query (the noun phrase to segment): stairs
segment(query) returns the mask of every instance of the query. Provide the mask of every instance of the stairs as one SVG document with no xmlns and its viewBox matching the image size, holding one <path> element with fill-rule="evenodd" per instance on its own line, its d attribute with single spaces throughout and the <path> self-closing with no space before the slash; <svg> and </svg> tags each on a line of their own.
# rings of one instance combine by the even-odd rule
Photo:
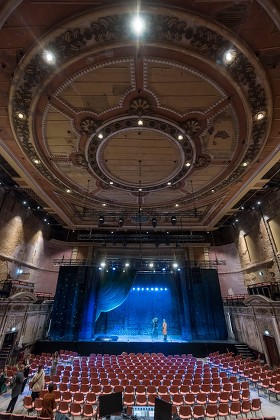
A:
<svg viewBox="0 0 280 420">
<path fill-rule="evenodd" d="M 3 346 L 0 352 L 0 369 L 2 369 L 5 365 L 10 354 L 11 349 L 11 345 L 3 345 Z"/>
<path fill-rule="evenodd" d="M 237 355 L 238 354 L 242 355 L 242 358 L 245 359 L 249 358 L 253 360 L 256 358 L 250 349 L 247 345 L 248 344 L 243 343 L 234 344 L 237 351 Z"/>
</svg>

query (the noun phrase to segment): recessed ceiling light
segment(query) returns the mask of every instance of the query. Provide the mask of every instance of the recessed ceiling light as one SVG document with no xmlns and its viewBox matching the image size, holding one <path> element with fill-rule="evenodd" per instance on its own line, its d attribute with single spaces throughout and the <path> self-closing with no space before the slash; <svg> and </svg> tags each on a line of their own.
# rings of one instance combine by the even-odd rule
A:
<svg viewBox="0 0 280 420">
<path fill-rule="evenodd" d="M 145 22 L 143 18 L 140 16 L 138 15 L 134 17 L 131 24 L 133 32 L 138 36 L 139 36 L 144 33 L 145 27 Z"/>
<path fill-rule="evenodd" d="M 18 116 L 19 119 L 24 119 L 25 117 L 25 116 L 22 112 L 18 112 L 17 116 Z"/>
<path fill-rule="evenodd" d="M 229 63 L 233 62 L 236 56 L 236 51 L 234 50 L 229 50 L 225 53 L 224 58 L 227 63 Z"/>
<path fill-rule="evenodd" d="M 137 126 L 143 126 L 144 123 L 143 120 L 139 119 L 141 120 L 138 120 L 137 124 L 139 125 Z"/>
<path fill-rule="evenodd" d="M 258 121 L 260 121 L 265 117 L 266 113 L 265 111 L 258 111 L 260 112 L 256 113 L 254 119 Z"/>
<path fill-rule="evenodd" d="M 56 60 L 55 54 L 52 51 L 48 50 L 44 50 L 43 53 L 43 57 L 45 62 L 49 64 L 54 64 Z"/>
<path fill-rule="evenodd" d="M 98 136 L 99 139 L 103 139 L 103 134 L 101 133 L 99 133 Z"/>
<path fill-rule="evenodd" d="M 177 140 L 183 140 L 183 138 L 184 138 L 182 134 L 179 134 L 177 138 L 179 139 Z"/>
<path fill-rule="evenodd" d="M 185 165 L 185 166 L 190 167 L 191 163 L 189 162 L 188 161 Z"/>
</svg>

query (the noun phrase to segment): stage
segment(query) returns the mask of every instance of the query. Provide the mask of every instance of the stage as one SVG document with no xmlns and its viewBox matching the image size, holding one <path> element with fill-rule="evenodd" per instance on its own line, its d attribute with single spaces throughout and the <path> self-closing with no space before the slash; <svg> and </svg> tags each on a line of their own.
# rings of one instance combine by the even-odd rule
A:
<svg viewBox="0 0 280 420">
<path fill-rule="evenodd" d="M 137 336 L 131 337 L 123 336 L 115 337 L 117 336 L 99 336 L 99 341 L 96 341 L 97 337 L 91 341 L 60 341 L 40 340 L 36 342 L 32 351 L 36 354 L 44 352 L 48 352 L 52 353 L 61 349 L 75 351 L 80 355 L 90 355 L 91 353 L 108 354 L 113 354 L 117 355 L 123 352 L 132 353 L 163 353 L 164 355 L 185 354 L 191 354 L 196 357 L 202 358 L 206 357 L 211 353 L 217 351 L 221 353 L 229 351 L 237 353 L 235 346 L 236 342 L 219 340 L 215 341 L 197 341 L 187 342 L 175 337 L 168 337 L 167 342 L 162 339 L 151 339 L 151 337 L 144 338 L 144 336 Z"/>
</svg>

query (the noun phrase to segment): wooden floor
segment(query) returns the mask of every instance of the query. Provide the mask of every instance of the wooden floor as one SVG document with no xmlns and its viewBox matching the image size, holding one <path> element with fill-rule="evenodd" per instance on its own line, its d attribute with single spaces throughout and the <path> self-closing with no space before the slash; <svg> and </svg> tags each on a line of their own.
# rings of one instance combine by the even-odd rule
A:
<svg viewBox="0 0 280 420">
<path fill-rule="evenodd" d="M 280 400 L 278 401 L 273 395 L 270 402 L 267 395 L 262 392 L 260 394 L 260 398 L 262 402 L 262 413 L 257 413 L 257 417 L 265 417 L 274 416 L 278 420 L 280 420 Z M 19 398 L 15 407 L 14 413 L 19 414 L 27 414 L 23 407 L 22 400 L 25 395 L 30 395 L 31 392 L 29 390 L 27 385 L 24 392 Z M 9 391 L 5 394 L 0 396 L 0 411 L 5 412 L 9 402 L 11 392 Z M 251 398 L 258 398 L 257 391 L 251 385 L 250 390 L 251 394 Z M 248 417 L 256 417 L 252 415 Z M 241 418 L 241 416 L 238 417 Z M 234 418 L 236 417 L 231 417 Z"/>
</svg>

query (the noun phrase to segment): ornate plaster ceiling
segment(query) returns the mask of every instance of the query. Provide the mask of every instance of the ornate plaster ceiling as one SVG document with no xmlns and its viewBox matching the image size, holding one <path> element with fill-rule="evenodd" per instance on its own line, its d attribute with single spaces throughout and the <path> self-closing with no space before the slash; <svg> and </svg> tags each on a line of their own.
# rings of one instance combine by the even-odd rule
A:
<svg viewBox="0 0 280 420">
<path fill-rule="evenodd" d="M 193 2 L 142 2 L 140 13 L 146 20 L 146 28 L 142 36 L 137 37 L 132 30 L 130 22 L 136 10 L 136 4 L 114 6 L 114 2 L 105 2 L 106 8 L 93 1 L 9 1 L 4 2 L 1 15 L 7 19 L 1 29 L 2 91 L 2 117 L 1 148 L 3 154 L 21 176 L 21 187 L 32 189 L 48 206 L 50 212 L 56 215 L 69 227 L 79 229 L 98 226 L 99 215 L 103 214 L 108 228 L 116 225 L 120 216 L 125 217 L 125 227 L 133 229 L 139 222 L 138 214 L 141 208 L 143 222 L 148 226 L 152 217 L 157 217 L 159 228 L 170 227 L 170 215 L 177 215 L 184 229 L 208 229 L 214 227 L 224 215 L 234 211 L 234 206 L 250 189 L 255 188 L 261 178 L 279 158 L 279 68 L 277 58 L 274 67 L 267 64 L 271 48 L 279 53 L 280 38 L 279 31 L 267 13 L 266 2 Z M 50 63 L 46 61 L 46 51 L 52 51 L 56 60 Z M 227 61 L 226 54 L 231 51 L 233 60 Z"/>
</svg>

